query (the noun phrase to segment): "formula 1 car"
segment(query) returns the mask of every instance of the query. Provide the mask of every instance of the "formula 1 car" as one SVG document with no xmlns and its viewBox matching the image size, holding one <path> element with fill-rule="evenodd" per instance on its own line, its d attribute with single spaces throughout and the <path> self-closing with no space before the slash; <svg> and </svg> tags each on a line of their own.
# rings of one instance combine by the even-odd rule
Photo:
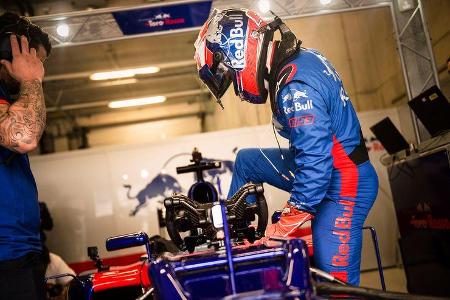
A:
<svg viewBox="0 0 450 300">
<path fill-rule="evenodd" d="M 259 184 L 249 183 L 245 185 L 230 199 L 220 199 L 214 185 L 203 180 L 202 172 L 208 169 L 220 167 L 220 162 L 204 161 L 199 152 L 194 151 L 191 165 L 177 168 L 177 173 L 195 172 L 197 180 L 186 195 L 176 193 L 165 199 L 166 216 L 165 220 L 169 235 L 179 250 L 174 253 L 166 252 L 162 253 L 161 248 L 143 232 L 133 233 L 106 239 L 106 249 L 110 251 L 138 246 L 146 246 L 146 254 L 137 262 L 131 265 L 111 267 L 104 265 L 95 247 L 88 250 L 89 255 L 97 268 L 97 272 L 87 273 L 74 277 L 68 290 L 67 299 L 92 300 L 139 299 L 303 299 L 329 299 L 336 295 L 340 298 L 363 299 L 437 299 L 423 296 L 416 298 L 409 294 L 391 293 L 349 286 L 328 274 L 310 266 L 307 243 L 301 239 L 272 239 L 265 243 L 257 245 L 251 243 L 261 238 L 267 225 L 268 213 L 263 186 Z M 245 198 L 251 194 L 256 195 L 257 201 L 249 204 Z M 250 224 L 256 220 L 256 228 Z M 67 274 L 57 276 L 73 276 Z"/>
</svg>

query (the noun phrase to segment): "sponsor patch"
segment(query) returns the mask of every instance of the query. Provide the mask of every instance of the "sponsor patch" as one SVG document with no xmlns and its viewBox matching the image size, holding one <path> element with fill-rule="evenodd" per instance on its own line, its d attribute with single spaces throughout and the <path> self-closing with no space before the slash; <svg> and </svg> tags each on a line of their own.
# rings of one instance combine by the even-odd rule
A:
<svg viewBox="0 0 450 300">
<path fill-rule="evenodd" d="M 288 120 L 289 126 L 290 128 L 294 128 L 296 127 L 310 125 L 314 123 L 314 115 L 303 115 L 305 116 L 300 116 L 291 118 Z"/>
<path fill-rule="evenodd" d="M 350 235 L 350 231 L 352 224 L 352 219 L 355 202 L 347 200 L 340 200 L 339 204 L 343 205 L 344 211 L 341 216 L 336 217 L 334 226 L 336 230 L 333 230 L 333 235 L 337 236 L 340 243 L 338 247 L 338 252 L 332 258 L 332 266 L 337 267 L 345 267 L 349 265 L 350 241 L 351 237 Z"/>
<path fill-rule="evenodd" d="M 292 101 L 297 101 L 301 99 L 302 98 L 306 98 L 308 97 L 306 91 L 307 90 L 299 91 L 294 89 L 294 90 L 290 91 L 292 92 L 287 94 L 283 97 L 283 103 L 289 101 L 294 100 Z"/>
<path fill-rule="evenodd" d="M 307 100 L 305 104 L 301 104 L 298 102 L 294 102 L 294 106 L 288 107 L 283 107 L 285 114 L 289 114 L 294 112 L 295 111 L 304 111 L 309 110 L 314 108 L 313 105 L 312 100 Z"/>
</svg>

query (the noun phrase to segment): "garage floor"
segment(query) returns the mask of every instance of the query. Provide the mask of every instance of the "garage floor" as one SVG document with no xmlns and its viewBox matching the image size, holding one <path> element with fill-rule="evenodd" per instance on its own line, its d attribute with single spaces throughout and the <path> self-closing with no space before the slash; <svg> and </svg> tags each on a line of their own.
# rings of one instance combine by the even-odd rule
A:
<svg viewBox="0 0 450 300">
<path fill-rule="evenodd" d="M 386 285 L 387 291 L 402 292 L 407 292 L 406 285 L 406 279 L 404 271 L 402 268 L 393 267 L 393 268 L 384 269 L 384 274 Z M 373 271 L 361 272 L 360 286 L 364 287 L 368 287 L 372 288 L 381 289 L 379 274 L 377 270 Z"/>
</svg>

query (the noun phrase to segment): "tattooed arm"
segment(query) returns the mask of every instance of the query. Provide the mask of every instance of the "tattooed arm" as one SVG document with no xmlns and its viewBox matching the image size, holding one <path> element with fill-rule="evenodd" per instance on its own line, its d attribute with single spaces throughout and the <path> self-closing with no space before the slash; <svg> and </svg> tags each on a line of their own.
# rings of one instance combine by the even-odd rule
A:
<svg viewBox="0 0 450 300">
<path fill-rule="evenodd" d="M 46 122 L 46 111 L 41 82 L 38 80 L 31 80 L 21 82 L 21 89 L 19 98 L 13 105 L 0 105 L 0 145 L 17 152 L 26 153 L 36 148 L 44 130 Z"/>
<path fill-rule="evenodd" d="M 0 145 L 17 152 L 26 153 L 36 148 L 44 130 L 46 122 L 46 110 L 42 87 L 42 81 L 44 74 L 44 68 L 41 60 L 47 56 L 40 53 L 38 55 L 36 49 L 29 47 L 27 39 L 23 36 L 20 38 L 21 48 L 15 35 L 11 35 L 11 46 L 13 58 L 11 62 L 3 60 L 0 63 L 7 71 L 10 76 L 20 83 L 20 91 L 19 98 L 12 105 L 0 104 Z"/>
</svg>

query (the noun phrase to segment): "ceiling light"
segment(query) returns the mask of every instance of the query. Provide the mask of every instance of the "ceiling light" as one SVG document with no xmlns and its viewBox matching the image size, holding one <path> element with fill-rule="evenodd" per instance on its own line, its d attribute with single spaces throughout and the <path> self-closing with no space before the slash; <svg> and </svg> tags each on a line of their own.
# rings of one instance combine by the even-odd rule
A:
<svg viewBox="0 0 450 300">
<path fill-rule="evenodd" d="M 160 69 L 159 67 L 149 66 L 151 67 L 146 67 L 131 69 L 136 75 L 139 74 L 151 74 L 156 73 L 160 71 Z"/>
<path fill-rule="evenodd" d="M 114 79 L 125 78 L 134 77 L 135 75 L 142 74 L 151 74 L 156 73 L 160 71 L 160 67 L 149 66 L 151 67 L 145 67 L 119 70 L 115 71 L 101 72 L 91 74 L 90 77 L 91 80 L 105 80 Z"/>
<path fill-rule="evenodd" d="M 167 98 L 164 96 L 152 96 L 154 97 L 149 97 L 130 99 L 114 101 L 111 102 L 107 105 L 111 108 L 122 108 L 134 106 L 146 105 L 160 103 L 164 102 Z"/>
<path fill-rule="evenodd" d="M 91 80 L 100 80 L 117 79 L 122 78 L 133 77 L 135 74 L 129 70 L 120 70 L 120 71 L 100 72 L 92 74 L 90 77 Z"/>
<path fill-rule="evenodd" d="M 140 175 L 141 173 L 141 177 L 145 179 L 146 178 L 149 176 L 149 172 L 145 169 L 142 169 Z"/>
<path fill-rule="evenodd" d="M 64 38 L 68 37 L 69 35 L 70 30 L 68 25 L 64 23 L 57 25 L 56 31 L 58 35 Z"/>
<path fill-rule="evenodd" d="M 320 3 L 323 5 L 327 5 L 331 3 L 333 1 L 331 0 L 320 0 Z"/>
<path fill-rule="evenodd" d="M 259 0 L 258 4 L 258 8 L 260 12 L 264 14 L 270 11 L 270 4 L 269 0 Z"/>
<path fill-rule="evenodd" d="M 135 78 L 127 78 L 123 79 L 120 79 L 108 81 L 103 82 L 99 83 L 96 83 L 96 86 L 101 87 L 107 87 L 123 85 L 134 84 L 138 82 L 139 81 Z"/>
</svg>

